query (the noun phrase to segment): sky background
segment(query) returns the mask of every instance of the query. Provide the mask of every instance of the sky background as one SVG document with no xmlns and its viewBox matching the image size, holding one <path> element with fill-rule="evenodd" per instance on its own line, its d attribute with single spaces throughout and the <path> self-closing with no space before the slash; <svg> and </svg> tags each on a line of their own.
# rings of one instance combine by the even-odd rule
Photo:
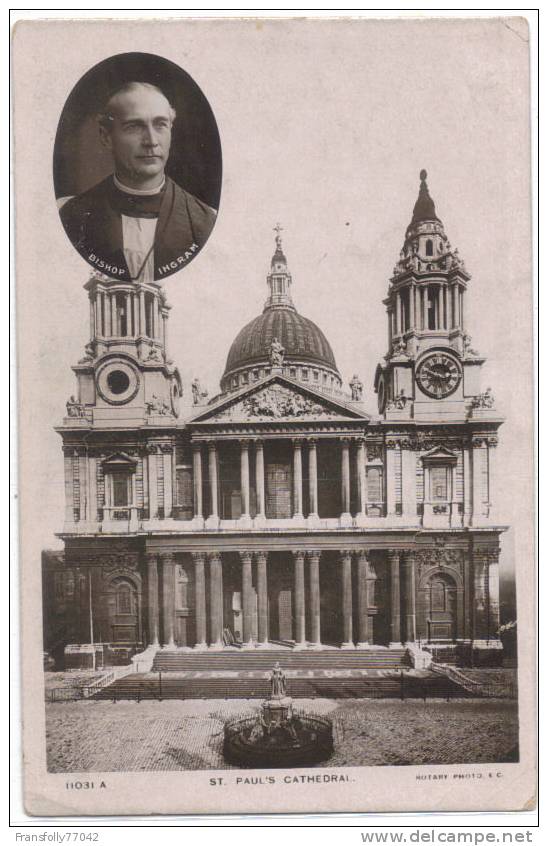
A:
<svg viewBox="0 0 548 846">
<path fill-rule="evenodd" d="M 61 440 L 52 427 L 60 423 L 76 382 L 70 368 L 82 355 L 89 331 L 89 306 L 83 286 L 90 273 L 65 236 L 56 211 L 51 168 L 55 131 L 66 97 L 83 72 L 111 54 L 137 50 L 156 53 L 180 65 L 200 85 L 217 119 L 223 154 L 223 182 L 218 221 L 205 249 L 187 268 L 166 280 L 165 287 L 172 310 L 169 323 L 170 351 L 183 377 L 186 410 L 191 400 L 190 382 L 197 375 L 212 395 L 217 392 L 229 347 L 241 327 L 261 312 L 267 295 L 266 276 L 274 245 L 273 225 L 280 220 L 297 310 L 320 326 L 331 344 L 344 382 L 356 371 L 364 382 L 366 410 L 376 413 L 373 373 L 388 344 L 383 300 L 418 195 L 420 168 L 427 168 L 429 190 L 453 247 L 457 247 L 472 277 L 466 303 L 466 323 L 476 349 L 487 358 L 482 383 L 493 388 L 498 411 L 508 418 L 501 431 L 495 496 L 502 521 L 516 527 L 503 541 L 503 568 L 508 573 L 514 556 L 532 563 L 532 384 L 529 183 L 528 32 L 522 19 L 460 21 L 246 22 L 230 21 L 145 24 L 111 23 L 107 29 L 91 22 L 51 24 L 49 40 L 34 23 L 20 25 L 15 36 L 17 68 L 15 84 L 20 444 L 24 533 L 23 554 L 38 563 L 40 550 L 62 546 L 54 535 L 63 525 L 64 491 Z M 67 45 L 55 54 L 54 73 L 42 73 L 52 61 L 52 44 Z M 529 567 L 521 587 L 528 590 Z"/>
</svg>

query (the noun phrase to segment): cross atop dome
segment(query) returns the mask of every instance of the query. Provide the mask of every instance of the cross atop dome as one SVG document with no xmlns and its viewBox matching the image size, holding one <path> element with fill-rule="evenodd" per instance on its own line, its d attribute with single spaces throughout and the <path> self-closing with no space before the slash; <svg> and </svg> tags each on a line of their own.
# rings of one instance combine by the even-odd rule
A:
<svg viewBox="0 0 548 846">
<path fill-rule="evenodd" d="M 275 240 L 276 244 L 276 248 L 281 250 L 281 237 L 280 233 L 283 231 L 283 227 L 281 226 L 279 222 L 273 227 L 273 231 L 277 232 Z"/>
</svg>

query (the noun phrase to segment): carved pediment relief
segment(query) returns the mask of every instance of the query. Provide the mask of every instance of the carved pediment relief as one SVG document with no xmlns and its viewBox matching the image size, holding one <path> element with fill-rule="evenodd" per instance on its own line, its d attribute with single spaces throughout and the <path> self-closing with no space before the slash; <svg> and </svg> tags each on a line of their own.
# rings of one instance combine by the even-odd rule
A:
<svg viewBox="0 0 548 846">
<path fill-rule="evenodd" d="M 237 398 L 232 402 L 201 418 L 209 422 L 220 421 L 243 421 L 258 420 L 263 421 L 278 420 L 311 420 L 315 419 L 332 420 L 344 418 L 354 418 L 358 415 L 350 413 L 342 406 L 321 397 L 299 392 L 291 386 L 276 382 L 272 382 L 245 396 Z"/>
</svg>

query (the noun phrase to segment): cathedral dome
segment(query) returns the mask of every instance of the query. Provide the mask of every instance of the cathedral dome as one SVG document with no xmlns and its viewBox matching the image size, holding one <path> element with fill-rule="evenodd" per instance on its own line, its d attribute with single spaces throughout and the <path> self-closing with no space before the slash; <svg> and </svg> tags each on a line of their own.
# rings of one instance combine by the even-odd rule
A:
<svg viewBox="0 0 548 846">
<path fill-rule="evenodd" d="M 229 391 L 262 377 L 270 372 L 272 361 L 272 345 L 277 342 L 283 347 L 283 357 L 280 366 L 286 375 L 321 387 L 340 388 L 341 380 L 330 344 L 321 330 L 314 322 L 299 314 L 292 303 L 290 292 L 291 279 L 278 233 L 276 247 L 267 281 L 271 291 L 263 312 L 241 329 L 231 346 L 221 384 L 222 391 Z"/>
</svg>

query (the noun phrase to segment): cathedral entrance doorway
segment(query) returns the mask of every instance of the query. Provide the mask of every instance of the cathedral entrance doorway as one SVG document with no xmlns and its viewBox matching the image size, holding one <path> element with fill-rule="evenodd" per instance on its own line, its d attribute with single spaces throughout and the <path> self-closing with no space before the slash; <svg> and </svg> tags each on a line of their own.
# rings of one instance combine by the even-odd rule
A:
<svg viewBox="0 0 548 846">
<path fill-rule="evenodd" d="M 270 555 L 268 578 L 269 610 L 269 639 L 276 641 L 290 641 L 295 639 L 295 631 L 293 618 L 294 612 L 294 566 L 292 556 L 288 553 L 278 553 Z"/>
<path fill-rule="evenodd" d="M 107 603 L 109 611 L 108 630 L 110 642 L 116 644 L 131 644 L 140 641 L 139 611 L 138 592 L 133 581 L 125 577 L 113 578 L 108 587 Z"/>
<path fill-rule="evenodd" d="M 423 590 L 422 605 L 423 618 L 420 629 L 426 632 L 428 641 L 453 641 L 456 637 L 457 609 L 457 588 L 452 578 L 446 574 L 436 573 L 430 577 Z"/>
</svg>

